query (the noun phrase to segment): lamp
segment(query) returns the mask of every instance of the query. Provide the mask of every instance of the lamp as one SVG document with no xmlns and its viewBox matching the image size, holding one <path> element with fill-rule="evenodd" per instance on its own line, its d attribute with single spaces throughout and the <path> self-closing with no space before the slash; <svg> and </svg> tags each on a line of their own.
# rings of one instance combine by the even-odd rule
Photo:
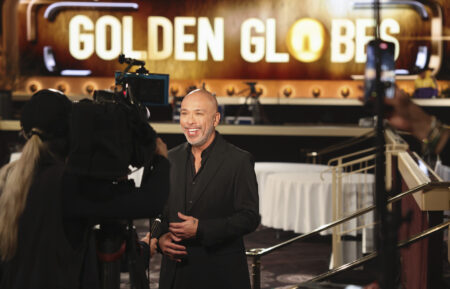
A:
<svg viewBox="0 0 450 289">
<path fill-rule="evenodd" d="M 234 86 L 231 85 L 227 87 L 226 90 L 227 95 L 230 96 L 234 95 L 235 91 L 235 90 Z"/>
<path fill-rule="evenodd" d="M 321 92 L 320 88 L 316 88 L 318 87 L 312 89 L 313 98 L 314 97 L 316 98 L 320 96 Z"/>
</svg>

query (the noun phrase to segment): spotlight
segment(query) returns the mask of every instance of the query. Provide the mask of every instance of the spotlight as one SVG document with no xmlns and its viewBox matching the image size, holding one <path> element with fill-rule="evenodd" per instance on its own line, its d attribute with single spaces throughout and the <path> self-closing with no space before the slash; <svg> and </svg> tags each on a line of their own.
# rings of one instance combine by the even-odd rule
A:
<svg viewBox="0 0 450 289">
<path fill-rule="evenodd" d="M 321 90 L 318 88 L 313 88 L 312 93 L 315 98 L 319 97 L 321 93 Z"/>
<path fill-rule="evenodd" d="M 290 97 L 293 91 L 291 87 L 286 87 L 285 89 L 284 87 L 283 93 L 285 97 Z"/>
<path fill-rule="evenodd" d="M 62 91 L 60 92 L 66 93 L 68 89 L 67 85 L 64 83 L 59 83 L 61 84 L 57 84 L 56 88 L 58 89 L 56 90 Z"/>
<path fill-rule="evenodd" d="M 89 83 L 85 85 L 85 90 L 87 93 L 87 94 L 91 95 L 96 88 L 95 85 L 91 84 L 93 83 Z"/>
<path fill-rule="evenodd" d="M 39 89 L 40 91 L 40 87 L 39 83 L 35 82 L 31 82 L 28 86 L 28 90 L 32 93 L 34 93 L 38 91 Z"/>
<path fill-rule="evenodd" d="M 340 92 L 343 97 L 346 98 L 350 95 L 350 89 L 347 87 L 343 87 Z"/>
<path fill-rule="evenodd" d="M 235 91 L 235 90 L 234 86 L 231 86 L 231 85 L 227 87 L 226 92 L 228 96 L 230 96 L 234 95 Z"/>
</svg>

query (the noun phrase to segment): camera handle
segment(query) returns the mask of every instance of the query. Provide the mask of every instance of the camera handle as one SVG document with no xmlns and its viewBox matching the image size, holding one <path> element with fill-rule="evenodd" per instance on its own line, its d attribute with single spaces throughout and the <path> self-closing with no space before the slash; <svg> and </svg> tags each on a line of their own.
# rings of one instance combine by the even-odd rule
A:
<svg viewBox="0 0 450 289">
<path fill-rule="evenodd" d="M 123 84 L 123 79 L 125 74 L 134 66 L 139 66 L 141 67 L 136 70 L 137 73 L 142 74 L 148 74 L 149 72 L 145 67 L 145 62 L 140 60 L 138 60 L 131 58 L 126 58 L 124 54 L 120 54 L 118 60 L 119 63 L 121 64 L 125 63 L 128 64 L 127 66 L 117 79 L 116 83 L 119 84 Z"/>
</svg>

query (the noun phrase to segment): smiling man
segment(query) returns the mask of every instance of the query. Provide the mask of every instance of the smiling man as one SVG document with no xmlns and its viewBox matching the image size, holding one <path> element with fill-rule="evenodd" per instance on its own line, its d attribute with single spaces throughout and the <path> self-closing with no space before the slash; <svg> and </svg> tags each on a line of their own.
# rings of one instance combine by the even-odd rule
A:
<svg viewBox="0 0 450 289">
<path fill-rule="evenodd" d="M 253 159 L 250 154 L 226 142 L 215 129 L 220 120 L 215 97 L 205 90 L 198 89 L 186 95 L 181 105 L 180 124 L 187 141 L 169 151 L 171 187 L 165 215 L 165 232 L 158 241 L 159 248 L 164 255 L 161 268 L 159 289 L 173 289 L 232 288 L 243 289 L 250 288 L 249 275 L 242 236 L 255 230 L 260 220 L 257 186 Z"/>
</svg>

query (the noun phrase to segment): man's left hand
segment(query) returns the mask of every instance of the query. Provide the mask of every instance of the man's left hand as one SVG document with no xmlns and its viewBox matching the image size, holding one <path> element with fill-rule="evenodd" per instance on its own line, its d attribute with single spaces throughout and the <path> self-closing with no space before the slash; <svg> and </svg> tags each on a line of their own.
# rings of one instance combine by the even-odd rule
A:
<svg viewBox="0 0 450 289">
<path fill-rule="evenodd" d="M 169 225 L 169 231 L 173 233 L 176 236 L 182 239 L 189 239 L 195 237 L 197 232 L 199 220 L 191 216 L 187 216 L 179 212 L 178 213 L 178 217 L 184 222 L 171 222 Z"/>
</svg>

